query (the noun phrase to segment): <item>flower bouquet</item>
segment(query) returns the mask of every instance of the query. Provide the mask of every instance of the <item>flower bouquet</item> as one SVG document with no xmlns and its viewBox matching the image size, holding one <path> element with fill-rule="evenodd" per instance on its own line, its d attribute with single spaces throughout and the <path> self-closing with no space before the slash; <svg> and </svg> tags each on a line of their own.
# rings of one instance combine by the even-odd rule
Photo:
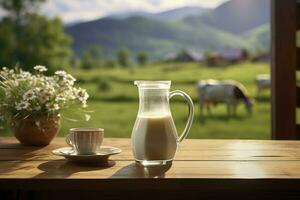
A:
<svg viewBox="0 0 300 200">
<path fill-rule="evenodd" d="M 64 109 L 75 103 L 79 103 L 85 108 L 89 96 L 85 89 L 74 87 L 76 79 L 72 76 L 64 71 L 56 71 L 53 76 L 47 76 L 43 74 L 48 69 L 43 66 L 35 66 L 33 73 L 28 72 L 20 69 L 8 69 L 4 67 L 0 72 L 0 117 L 8 122 L 15 136 L 22 144 L 29 145 L 48 145 L 57 134 L 60 128 L 60 112 Z"/>
</svg>

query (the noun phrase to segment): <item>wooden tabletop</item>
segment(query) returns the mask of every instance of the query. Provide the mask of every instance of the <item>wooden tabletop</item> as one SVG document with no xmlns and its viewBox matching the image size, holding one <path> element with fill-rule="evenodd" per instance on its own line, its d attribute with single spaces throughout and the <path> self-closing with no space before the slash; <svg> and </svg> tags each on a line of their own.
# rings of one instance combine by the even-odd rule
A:
<svg viewBox="0 0 300 200">
<path fill-rule="evenodd" d="M 180 145 L 172 166 L 145 168 L 135 165 L 130 146 L 130 139 L 122 139 L 106 138 L 103 144 L 121 148 L 123 153 L 111 157 L 111 161 L 105 166 L 86 166 L 67 162 L 64 158 L 53 155 L 50 151 L 66 145 L 63 138 L 56 138 L 51 145 L 44 147 L 34 147 L 22 146 L 13 137 L 0 137 L 0 189 L 49 189 L 54 187 L 58 189 L 112 189 L 118 187 L 124 189 L 128 188 L 143 189 L 152 188 L 167 189 L 186 188 L 190 189 L 237 188 L 253 187 L 259 189 L 269 188 L 276 189 L 300 189 L 299 185 L 300 177 L 300 141 L 280 141 L 232 140 L 186 140 Z"/>
</svg>

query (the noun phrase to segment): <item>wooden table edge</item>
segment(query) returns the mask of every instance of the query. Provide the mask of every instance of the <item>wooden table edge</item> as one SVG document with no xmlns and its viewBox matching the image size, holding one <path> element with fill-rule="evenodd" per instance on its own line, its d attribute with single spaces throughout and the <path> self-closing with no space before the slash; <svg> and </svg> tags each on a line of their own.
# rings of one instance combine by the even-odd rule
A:
<svg viewBox="0 0 300 200">
<path fill-rule="evenodd" d="M 179 179 L 173 178 L 160 178 L 156 179 L 142 178 L 125 179 L 120 178 L 112 179 L 68 179 L 53 178 L 49 179 L 0 179 L 0 190 L 67 190 L 82 190 L 86 191 L 93 190 L 129 190 L 184 190 L 190 190 L 194 191 L 203 190 L 257 190 L 262 191 L 266 190 L 287 191 L 300 191 L 300 178 L 293 178 L 289 179 L 285 178 L 211 178 L 183 178 Z"/>
</svg>

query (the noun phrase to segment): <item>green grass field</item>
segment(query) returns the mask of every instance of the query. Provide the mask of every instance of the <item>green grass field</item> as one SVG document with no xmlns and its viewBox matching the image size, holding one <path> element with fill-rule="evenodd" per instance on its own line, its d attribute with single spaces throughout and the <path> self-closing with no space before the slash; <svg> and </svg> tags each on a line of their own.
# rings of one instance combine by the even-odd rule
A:
<svg viewBox="0 0 300 200">
<path fill-rule="evenodd" d="M 197 64 L 185 63 L 181 64 L 154 64 L 145 68 L 123 69 L 119 68 L 113 69 L 106 69 L 86 71 L 78 70 L 70 71 L 79 81 L 78 85 L 87 89 L 91 97 L 89 103 L 88 110 L 92 111 L 90 121 L 80 120 L 76 122 L 69 121 L 63 117 L 62 122 L 62 128 L 58 136 L 63 136 L 67 134 L 69 128 L 74 127 L 100 127 L 104 128 L 106 137 L 130 137 L 132 127 L 136 117 L 138 105 L 138 94 L 136 86 L 133 85 L 133 81 L 142 79 L 151 80 L 172 80 L 172 90 L 177 89 L 182 90 L 190 94 L 195 103 L 195 116 L 194 123 L 188 138 L 229 138 L 252 139 L 270 139 L 270 105 L 269 100 L 270 94 L 268 91 L 258 98 L 256 98 L 256 88 L 254 83 L 255 75 L 269 73 L 269 66 L 266 64 L 260 64 L 246 63 L 232 66 L 222 67 L 208 67 Z M 227 117 L 225 105 L 219 105 L 212 109 L 212 114 L 209 116 L 199 116 L 199 107 L 197 103 L 197 92 L 195 86 L 198 80 L 211 78 L 216 79 L 232 79 L 240 82 L 244 84 L 248 90 L 251 97 L 256 99 L 253 115 L 248 116 L 242 103 L 238 108 L 236 117 Z M 179 133 L 182 131 L 186 121 L 187 111 L 187 105 L 179 98 L 175 98 L 171 103 L 173 117 Z M 72 118 L 78 118 L 78 111 L 68 111 L 67 117 Z M 5 128 L 0 133 L 2 135 L 11 135 Z"/>
</svg>

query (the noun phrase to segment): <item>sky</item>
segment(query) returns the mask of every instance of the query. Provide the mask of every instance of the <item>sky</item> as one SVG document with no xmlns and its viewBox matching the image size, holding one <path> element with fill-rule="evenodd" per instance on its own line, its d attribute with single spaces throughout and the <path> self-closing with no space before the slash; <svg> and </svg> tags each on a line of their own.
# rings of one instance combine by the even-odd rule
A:
<svg viewBox="0 0 300 200">
<path fill-rule="evenodd" d="M 55 16 L 59 16 L 65 23 L 70 23 L 78 21 L 86 21 L 95 19 L 106 16 L 110 14 L 121 13 L 133 11 L 162 12 L 162 11 L 185 6 L 199 6 L 211 8 L 215 8 L 226 0 L 49 0 L 46 4 L 41 7 L 41 12 L 51 17 Z"/>
</svg>

